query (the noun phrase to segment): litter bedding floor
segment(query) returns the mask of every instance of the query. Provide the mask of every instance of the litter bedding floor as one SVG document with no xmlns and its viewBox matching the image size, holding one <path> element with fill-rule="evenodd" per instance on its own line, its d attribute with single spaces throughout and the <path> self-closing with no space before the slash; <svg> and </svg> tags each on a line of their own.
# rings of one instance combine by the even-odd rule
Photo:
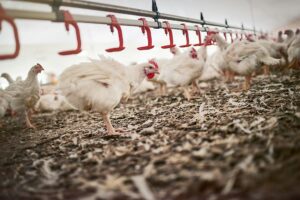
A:
<svg viewBox="0 0 300 200">
<path fill-rule="evenodd" d="M 253 80 L 253 85 L 248 92 L 233 92 L 232 90 L 242 83 L 242 78 L 230 85 L 217 80 L 209 82 L 192 100 L 187 101 L 178 90 L 169 91 L 168 96 L 161 97 L 152 92 L 146 92 L 117 107 L 111 114 L 113 126 L 127 130 L 122 136 L 107 136 L 99 113 L 82 113 L 75 111 L 35 114 L 32 122 L 37 126 L 36 130 L 26 129 L 18 118 L 3 118 L 0 133 L 0 200 L 25 199 L 31 200 L 40 199 L 156 199 L 194 200 L 199 199 L 215 200 L 222 199 L 253 199 L 257 200 L 274 199 L 300 199 L 300 73 L 295 71 L 290 75 L 257 76 Z"/>
</svg>

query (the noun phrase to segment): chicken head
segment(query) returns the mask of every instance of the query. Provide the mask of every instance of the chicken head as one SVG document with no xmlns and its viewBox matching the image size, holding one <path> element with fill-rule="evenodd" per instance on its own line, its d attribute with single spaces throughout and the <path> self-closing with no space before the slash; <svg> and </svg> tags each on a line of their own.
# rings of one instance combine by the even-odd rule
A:
<svg viewBox="0 0 300 200">
<path fill-rule="evenodd" d="M 189 52 L 189 56 L 193 59 L 198 59 L 198 54 L 195 48 L 191 48 L 191 50 Z"/>
<path fill-rule="evenodd" d="M 150 79 L 154 78 L 155 74 L 159 74 L 159 68 L 157 62 L 152 59 L 153 60 L 151 60 L 147 63 L 150 65 L 146 65 L 144 68 L 144 72 L 148 79 Z"/>
<path fill-rule="evenodd" d="M 42 67 L 43 66 L 38 63 L 33 67 L 33 71 L 37 74 L 42 73 L 40 72 L 44 70 L 44 68 Z"/>
</svg>

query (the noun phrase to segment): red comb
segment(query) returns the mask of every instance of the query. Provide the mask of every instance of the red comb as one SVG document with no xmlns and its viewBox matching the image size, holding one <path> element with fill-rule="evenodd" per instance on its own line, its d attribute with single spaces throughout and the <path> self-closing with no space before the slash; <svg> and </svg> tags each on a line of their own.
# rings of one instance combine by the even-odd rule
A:
<svg viewBox="0 0 300 200">
<path fill-rule="evenodd" d="M 38 63 L 34 66 L 42 68 L 43 69 L 44 69 L 41 64 Z"/>
<path fill-rule="evenodd" d="M 152 59 L 148 61 L 148 63 L 153 65 L 154 67 L 158 69 L 159 68 L 157 62 L 153 59 Z"/>
</svg>

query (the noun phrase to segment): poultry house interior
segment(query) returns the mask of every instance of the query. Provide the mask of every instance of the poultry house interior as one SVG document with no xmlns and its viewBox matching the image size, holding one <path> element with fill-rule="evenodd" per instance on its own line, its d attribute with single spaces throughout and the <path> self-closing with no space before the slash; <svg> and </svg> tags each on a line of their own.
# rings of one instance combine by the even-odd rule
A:
<svg viewBox="0 0 300 200">
<path fill-rule="evenodd" d="M 137 199 L 154 200 L 158 199 L 191 200 L 199 199 L 210 200 L 271 200 L 300 199 L 300 33 L 300 18 L 298 2 L 293 0 L 282 1 L 278 0 L 182 1 L 143 0 L 139 1 L 103 0 L 99 1 L 75 0 L 29 0 L 8 1 L 2 0 L 0 6 L 0 200 L 23 199 L 49 199 L 110 200 Z"/>
</svg>

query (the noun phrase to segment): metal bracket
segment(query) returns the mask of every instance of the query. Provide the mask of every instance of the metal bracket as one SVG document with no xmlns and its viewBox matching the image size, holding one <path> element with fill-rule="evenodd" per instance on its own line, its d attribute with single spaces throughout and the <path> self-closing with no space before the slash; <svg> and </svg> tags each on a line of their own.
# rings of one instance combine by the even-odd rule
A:
<svg viewBox="0 0 300 200">
<path fill-rule="evenodd" d="M 227 29 L 229 28 L 228 22 L 226 18 L 225 20 L 225 24 Z"/>
<path fill-rule="evenodd" d="M 204 17 L 202 12 L 200 12 L 200 20 L 203 22 L 201 24 L 203 29 L 204 29 L 205 32 L 208 32 L 209 30 L 209 28 L 205 26 L 206 24 Z M 206 43 L 207 42 L 203 43 L 206 44 Z"/>
<path fill-rule="evenodd" d="M 225 19 L 225 24 L 226 28 L 225 26 L 226 30 L 228 30 L 228 26 L 229 27 L 227 19 Z M 226 42 L 227 42 L 227 32 L 223 32 L 224 37 Z"/>
<path fill-rule="evenodd" d="M 156 23 L 157 23 L 158 27 L 155 28 L 158 29 L 162 28 L 162 24 L 159 20 L 160 16 L 160 13 L 159 13 L 157 5 L 156 0 L 152 0 L 152 11 L 156 13 L 156 14 L 153 18 Z"/>
<path fill-rule="evenodd" d="M 59 8 L 62 4 L 62 0 L 53 0 L 52 7 L 52 11 L 56 12 L 59 11 Z"/>
<path fill-rule="evenodd" d="M 204 27 L 206 24 L 204 17 L 202 12 L 200 12 L 200 20 L 202 21 L 201 26 L 202 24 L 202 27 L 206 29 L 206 27 Z"/>
</svg>

